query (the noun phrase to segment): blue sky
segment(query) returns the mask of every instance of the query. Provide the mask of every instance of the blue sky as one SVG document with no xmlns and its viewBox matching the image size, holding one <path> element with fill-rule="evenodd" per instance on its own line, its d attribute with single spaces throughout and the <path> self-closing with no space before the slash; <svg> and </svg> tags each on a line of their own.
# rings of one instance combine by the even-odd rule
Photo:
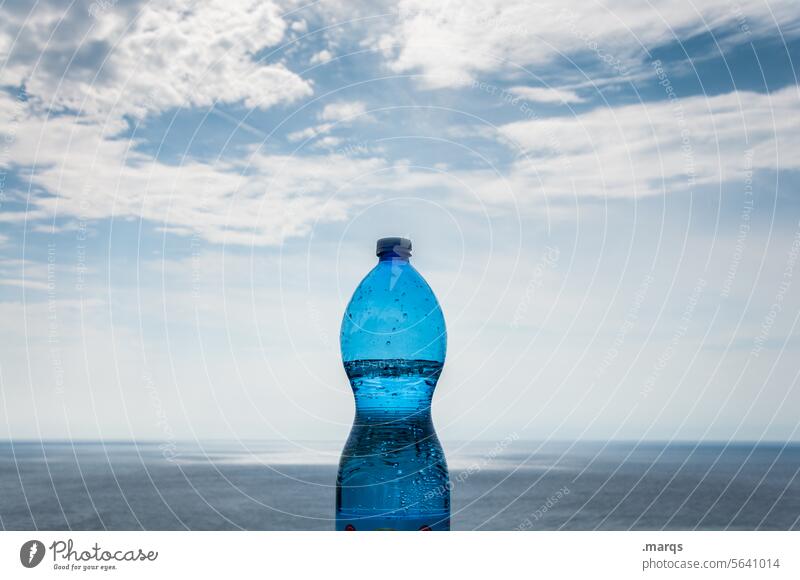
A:
<svg viewBox="0 0 800 580">
<path fill-rule="evenodd" d="M 0 192 L 0 307 L 3 317 L 0 437 L 311 439 L 344 440 L 352 418 L 352 396 L 338 357 L 338 323 L 351 292 L 373 263 L 375 238 L 403 234 L 414 240 L 414 262 L 438 294 L 448 322 L 450 351 L 433 406 L 437 429 L 445 439 L 706 439 L 798 439 L 797 257 L 800 250 L 800 123 L 796 61 L 800 54 L 800 15 L 791 1 L 738 3 L 734 1 L 636 3 L 524 2 L 175 2 L 168 7 L 142 2 L 4 3 L 0 36 Z"/>
</svg>

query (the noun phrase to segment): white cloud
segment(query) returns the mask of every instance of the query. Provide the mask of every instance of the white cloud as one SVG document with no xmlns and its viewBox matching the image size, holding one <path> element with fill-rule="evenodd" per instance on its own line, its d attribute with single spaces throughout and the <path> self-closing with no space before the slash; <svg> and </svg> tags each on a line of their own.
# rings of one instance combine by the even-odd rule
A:
<svg viewBox="0 0 800 580">
<path fill-rule="evenodd" d="M 291 236 L 305 235 L 315 221 L 327 222 L 345 219 L 347 210 L 359 201 L 345 194 L 326 200 L 351 180 L 385 165 L 380 158 L 352 158 L 342 155 L 316 155 L 296 157 L 247 151 L 238 159 L 226 159 L 213 164 L 187 159 L 180 165 L 168 165 L 136 150 L 137 142 L 109 137 L 102 127 L 66 115 L 44 119 L 29 113 L 17 121 L 16 136 L 9 145 L 9 155 L 0 164 L 33 169 L 29 178 L 35 190 L 41 188 L 53 195 L 32 197 L 27 212 L 0 212 L 0 221 L 52 221 L 54 217 L 86 220 L 114 218 L 148 220 L 165 230 L 186 235 L 197 234 L 211 241 L 237 244 L 276 245 Z M 12 99 L 5 93 L 0 93 L 0 101 Z"/>
<path fill-rule="evenodd" d="M 430 192 L 447 192 L 455 208 L 492 204 L 508 208 L 515 197 L 522 204 L 541 195 L 633 197 L 684 188 L 690 170 L 697 183 L 713 183 L 742 176 L 745 143 L 754 148 L 753 167 L 797 168 L 800 155 L 796 93 L 790 89 L 769 95 L 742 93 L 591 110 L 578 116 L 522 121 L 501 126 L 498 137 L 513 147 L 521 146 L 528 154 L 512 165 L 506 174 L 453 168 L 448 175 L 403 170 L 398 160 L 390 180 L 364 177 L 388 164 L 380 157 L 344 153 L 293 157 L 249 151 L 241 159 L 207 163 L 189 159 L 179 166 L 166 164 L 136 150 L 138 143 L 113 137 L 125 126 L 120 113 L 141 116 L 181 104 L 208 104 L 215 99 L 261 107 L 306 95 L 311 86 L 281 65 L 256 63 L 253 54 L 282 40 L 287 26 L 273 4 L 232 3 L 201 5 L 193 11 L 147 5 L 139 20 L 124 20 L 125 12 L 106 11 L 86 35 L 109 41 L 103 75 L 94 79 L 102 59 L 89 67 L 86 77 L 76 65 L 33 69 L 31 63 L 12 57 L 7 65 L 20 82 L 23 78 L 33 100 L 23 104 L 0 92 L 0 114 L 6 134 L 15 129 L 4 167 L 34 168 L 31 183 L 53 195 L 32 198 L 28 220 L 59 217 L 147 219 L 174 233 L 197 233 L 215 242 L 270 245 L 307 232 L 315 220 L 340 221 L 363 200 L 358 195 L 338 196 L 325 205 L 326 196 L 354 179 L 360 179 L 361 191 Z M 396 39 L 401 43 L 393 66 L 438 69 L 445 79 L 499 66 L 470 51 L 514 46 L 526 60 L 541 58 L 513 29 L 500 34 L 504 26 L 542 26 L 540 19 L 524 20 L 528 5 L 511 3 L 488 21 L 476 3 L 454 11 L 436 11 L 426 5 L 407 13 Z M 335 128 L 370 119 L 363 100 L 329 102 L 318 115 L 319 124 L 288 135 L 292 142 L 324 136 Z M 82 43 L 74 37 L 58 37 L 44 49 L 47 37 L 66 17 L 44 4 L 28 24 L 31 42 L 40 52 L 65 51 Z M 448 50 L 427 50 L 430 61 L 414 63 L 415 35 L 429 25 L 442 30 L 440 38 L 456 47 L 467 40 L 460 36 L 475 27 L 474 47 L 460 50 L 457 62 L 447 58 Z M 530 100 L 576 102 L 581 97 L 565 89 L 516 86 L 512 92 Z M 86 98 L 95 116 L 43 116 L 39 107 L 51 96 L 57 106 L 81 108 Z M 339 134 L 323 137 L 316 148 L 336 148 L 347 142 Z M 680 105 L 691 151 L 687 155 L 675 106 Z M 0 221 L 20 220 L 22 214 L 0 213 Z M 9 36 L 11 17 L 0 35 L 7 44 Z M 477 195 L 464 196 L 463 183 L 468 183 Z M 668 33 L 645 32 L 645 38 L 658 39 Z M 633 13 L 617 10 L 615 14 L 633 20 Z M 123 31 L 122 22 L 134 22 L 130 31 Z M 66 71 L 62 86 L 52 84 Z M 697 26 L 690 17 L 682 27 Z M 771 112 L 782 125 L 777 132 Z M 776 17 L 785 17 L 778 4 Z M 712 21 L 725 22 L 724 14 Z M 407 28 L 419 22 L 420 30 Z"/>
<path fill-rule="evenodd" d="M 363 116 L 366 110 L 366 106 L 364 102 L 358 101 L 343 101 L 341 102 L 331 103 L 325 106 L 319 117 L 321 120 L 334 122 L 343 121 L 350 121 L 357 117 Z"/>
<path fill-rule="evenodd" d="M 366 104 L 360 101 L 341 101 L 326 105 L 317 117 L 323 123 L 300 130 L 292 132 L 287 135 L 287 139 L 292 142 L 303 141 L 313 139 L 329 132 L 335 128 L 343 128 L 356 121 L 371 121 L 372 119 L 366 112 Z M 327 139 L 334 139 L 330 137 Z"/>
<path fill-rule="evenodd" d="M 219 0 L 199 3 L 186 0 L 172 3 L 147 2 L 137 6 L 115 6 L 111 9 L 97 10 L 95 4 L 76 4 L 66 9 L 57 5 L 41 4 L 30 14 L 9 12 L 0 28 L 0 46 L 10 46 L 3 82 L 12 85 L 24 83 L 30 96 L 43 107 L 79 111 L 94 119 L 119 118 L 128 115 L 139 118 L 175 107 L 209 106 L 215 103 L 241 103 L 250 108 L 266 108 L 281 102 L 289 102 L 312 93 L 311 84 L 286 68 L 282 63 L 257 61 L 254 56 L 263 49 L 277 45 L 283 40 L 287 26 L 276 3 L 258 0 Z"/>
<path fill-rule="evenodd" d="M 684 0 L 668 0 L 658 3 L 657 7 L 622 0 L 600 3 L 567 0 L 556 3 L 521 0 L 465 0 L 441 4 L 418 0 L 403 0 L 399 5 L 400 23 L 391 30 L 376 32 L 372 45 L 385 54 L 395 55 L 389 66 L 397 72 L 423 72 L 422 84 L 431 88 L 466 86 L 478 75 L 492 71 L 520 72 L 519 66 L 547 64 L 578 53 L 596 53 L 598 65 L 608 62 L 630 63 L 641 62 L 642 46 L 651 47 L 674 40 L 682 40 L 700 32 L 727 27 L 735 30 L 744 21 L 748 27 L 747 34 L 754 36 L 777 33 L 776 21 L 788 35 L 797 36 L 800 17 L 794 0 L 775 0 L 769 3 L 744 2 L 735 6 L 728 0 L 709 0 L 691 5 L 689 10 Z"/>
<path fill-rule="evenodd" d="M 581 103 L 585 100 L 578 95 L 573 91 L 563 89 L 536 87 L 517 86 L 509 89 L 511 93 L 529 101 L 545 103 Z"/>
<path fill-rule="evenodd" d="M 342 220 L 351 201 L 339 198 L 324 204 L 319 195 L 335 191 L 340 184 L 383 163 L 380 159 L 349 159 L 330 154 L 296 158 L 245 151 L 241 158 L 207 163 L 188 158 L 180 165 L 169 165 L 136 150 L 141 143 L 116 137 L 127 127 L 126 116 L 140 119 L 177 107 L 211 106 L 216 103 L 240 103 L 249 108 L 266 108 L 312 94 L 312 85 L 279 62 L 259 60 L 258 53 L 283 41 L 289 26 L 275 3 L 261 0 L 122 4 L 109 7 L 81 0 L 69 8 L 43 2 L 32 12 L 10 9 L 0 26 L 0 48 L 6 58 L 4 80 L 7 85 L 25 84 L 26 102 L 0 92 L 0 132 L 10 140 L 0 166 L 29 173 L 31 185 L 51 195 L 34 197 L 25 216 L 34 223 L 40 218 L 146 219 L 171 232 L 194 233 L 216 242 L 276 245 L 289 236 L 303 235 L 314 221 Z M 0 221 L 22 220 L 23 213 L 1 212 Z M 293 22 L 291 29 L 301 33 L 305 23 Z"/>
<path fill-rule="evenodd" d="M 241 157 L 210 164 L 188 159 L 180 166 L 165 164 L 137 151 L 135 142 L 109 137 L 100 126 L 62 115 L 44 120 L 26 111 L 15 123 L 16 136 L 9 147 L 9 157 L 18 168 L 34 167 L 30 183 L 54 195 L 33 197 L 27 214 L 8 212 L 0 214 L 0 220 L 52 221 L 53 217 L 89 219 L 146 219 L 167 231 L 199 235 L 210 241 L 239 244 L 276 245 L 288 237 L 306 235 L 316 222 L 344 221 L 356 208 L 386 193 L 432 196 L 445 195 L 450 208 L 483 212 L 486 206 L 509 209 L 518 204 L 522 212 L 537 211 L 543 196 L 629 198 L 685 190 L 690 177 L 699 185 L 742 179 L 749 167 L 756 169 L 800 169 L 800 118 L 795 87 L 770 94 L 738 93 L 591 110 L 576 116 L 528 120 L 503 125 L 496 136 L 512 148 L 521 147 L 525 153 L 502 174 L 492 171 L 451 168 L 448 173 L 404 170 L 399 160 L 392 168 L 383 158 L 340 150 L 326 155 L 289 156 L 250 151 Z M 2 92 L 0 111 L 16 112 L 12 96 Z M 325 141 L 327 147 L 342 145 L 338 140 Z M 335 111 L 344 116 L 344 106 Z"/>
<path fill-rule="evenodd" d="M 549 195 L 635 197 L 687 189 L 690 181 L 697 184 L 713 184 L 743 178 L 749 167 L 756 169 L 800 169 L 800 104 L 795 86 L 770 94 L 736 92 L 710 97 L 702 96 L 612 108 L 603 107 L 572 117 L 557 117 L 516 122 L 501 126 L 500 133 L 514 147 L 521 147 L 526 154 L 513 166 L 509 179 L 518 191 L 545 193 Z"/>
<path fill-rule="evenodd" d="M 303 19 L 295 21 L 291 24 L 291 29 L 296 32 L 301 33 L 305 33 L 307 30 L 307 22 Z"/>
<path fill-rule="evenodd" d="M 287 135 L 288 140 L 294 142 L 301 141 L 314 138 L 330 131 L 333 127 L 333 123 L 325 123 L 306 128 L 298 131 L 292 132 Z"/>
<path fill-rule="evenodd" d="M 338 146 L 343 142 L 342 138 L 328 136 L 318 140 L 314 145 L 315 148 L 326 149 L 332 149 Z"/>
<path fill-rule="evenodd" d="M 323 64 L 329 62 L 333 57 L 330 51 L 325 49 L 314 54 L 311 58 L 309 62 L 313 65 L 318 64 Z"/>
</svg>

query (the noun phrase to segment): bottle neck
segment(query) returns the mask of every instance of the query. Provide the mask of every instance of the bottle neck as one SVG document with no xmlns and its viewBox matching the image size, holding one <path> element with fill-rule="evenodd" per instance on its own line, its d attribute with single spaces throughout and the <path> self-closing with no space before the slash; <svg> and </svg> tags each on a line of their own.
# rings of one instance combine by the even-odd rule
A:
<svg viewBox="0 0 800 580">
<path fill-rule="evenodd" d="M 400 255 L 394 252 L 388 251 L 390 252 L 385 252 L 378 256 L 379 262 L 405 263 L 409 263 L 409 256 Z"/>
</svg>

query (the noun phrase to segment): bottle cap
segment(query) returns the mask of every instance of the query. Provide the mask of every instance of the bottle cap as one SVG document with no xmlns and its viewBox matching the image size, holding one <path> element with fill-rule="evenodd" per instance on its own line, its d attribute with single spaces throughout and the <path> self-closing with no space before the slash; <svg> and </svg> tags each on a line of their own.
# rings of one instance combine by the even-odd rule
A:
<svg viewBox="0 0 800 580">
<path fill-rule="evenodd" d="M 378 240 L 376 246 L 376 255 L 378 256 L 390 252 L 402 257 L 410 257 L 411 255 L 412 243 L 410 239 L 398 237 L 386 237 Z"/>
</svg>

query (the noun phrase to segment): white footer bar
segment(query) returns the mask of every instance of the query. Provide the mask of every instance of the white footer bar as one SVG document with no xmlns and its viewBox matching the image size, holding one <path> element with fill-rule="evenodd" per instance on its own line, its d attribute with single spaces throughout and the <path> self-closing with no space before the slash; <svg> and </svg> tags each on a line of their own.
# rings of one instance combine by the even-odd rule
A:
<svg viewBox="0 0 800 580">
<path fill-rule="evenodd" d="M 0 532 L 0 578 L 186 578 L 190 577 L 231 579 L 261 577 L 369 579 L 420 578 L 439 573 L 442 578 L 533 578 L 585 577 L 590 578 L 767 578 L 800 578 L 800 535 L 796 532 L 424 532 L 414 533 L 380 532 L 365 533 L 303 532 Z"/>
</svg>

